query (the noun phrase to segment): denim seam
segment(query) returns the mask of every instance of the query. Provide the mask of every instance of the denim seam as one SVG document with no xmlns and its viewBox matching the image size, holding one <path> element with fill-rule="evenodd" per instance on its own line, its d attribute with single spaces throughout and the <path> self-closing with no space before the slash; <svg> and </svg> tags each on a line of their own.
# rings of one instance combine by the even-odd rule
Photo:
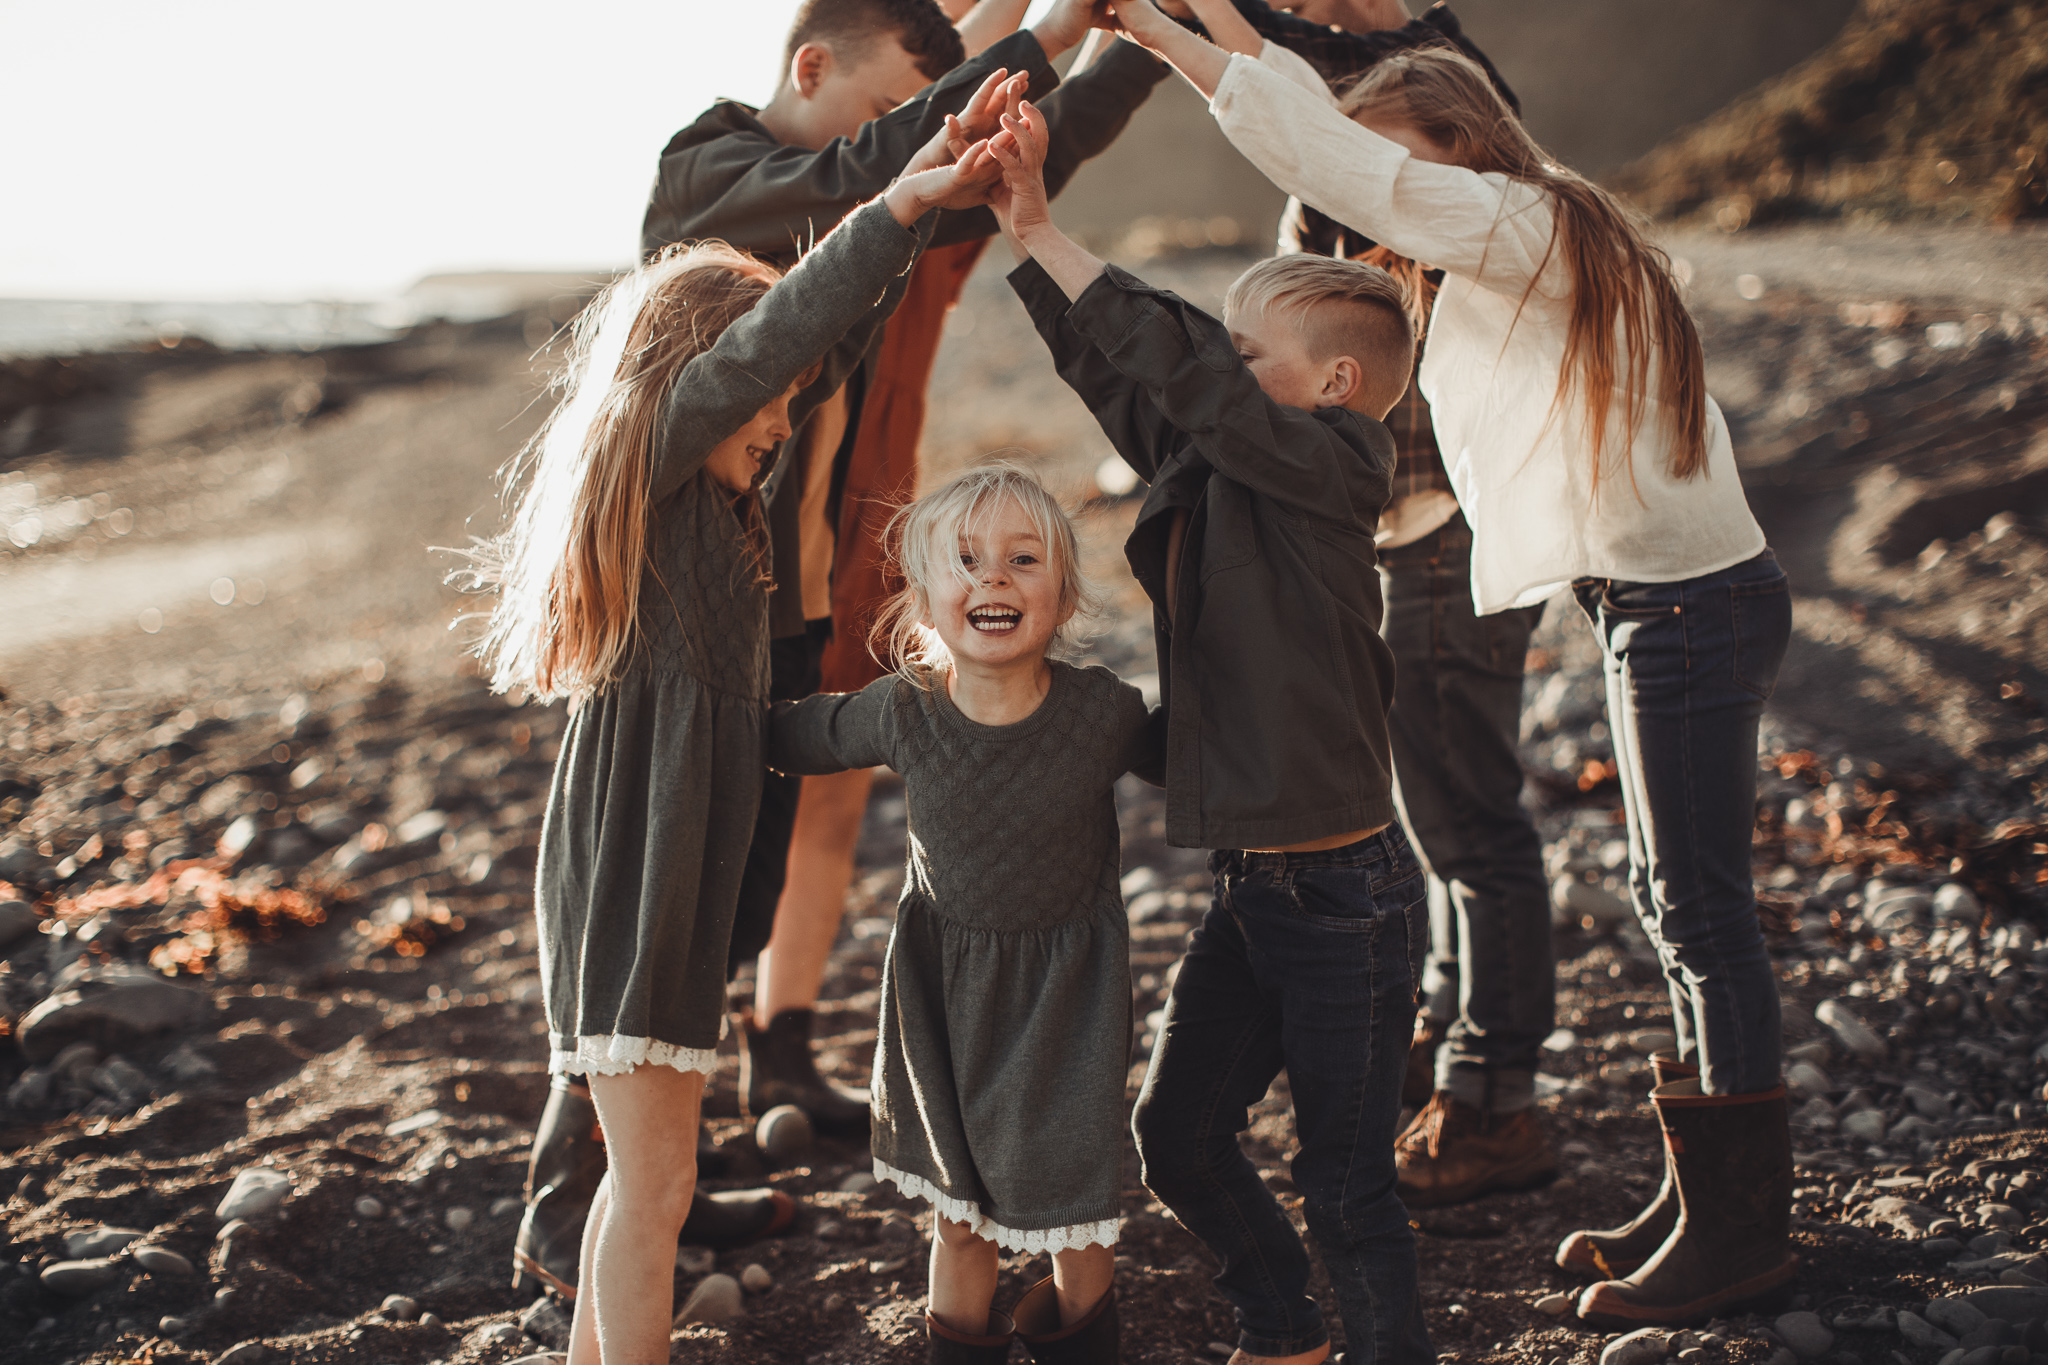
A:
<svg viewBox="0 0 2048 1365">
<path fill-rule="evenodd" d="M 1280 1301 L 1278 1289 L 1258 1239 L 1251 1235 L 1248 1221 L 1236 1200 L 1210 1167 L 1203 1144 L 1197 1141 L 1195 1151 L 1202 1156 L 1196 1167 L 1201 1176 L 1221 1198 L 1220 1202 L 1237 1222 L 1237 1231 L 1240 1242 L 1251 1250 L 1259 1279 L 1269 1300 L 1276 1303 Z M 1215 1115 L 1228 1079 L 1242 1060 L 1259 1026 L 1255 1018 L 1237 1039 L 1226 1066 L 1216 1069 L 1216 1081 L 1205 1097 L 1198 1132 L 1205 1135 L 1214 1131 Z M 1238 925 L 1239 937 L 1245 941 L 1249 961 L 1249 938 L 1235 908 L 1235 895 L 1229 897 L 1229 912 Z"/>
</svg>

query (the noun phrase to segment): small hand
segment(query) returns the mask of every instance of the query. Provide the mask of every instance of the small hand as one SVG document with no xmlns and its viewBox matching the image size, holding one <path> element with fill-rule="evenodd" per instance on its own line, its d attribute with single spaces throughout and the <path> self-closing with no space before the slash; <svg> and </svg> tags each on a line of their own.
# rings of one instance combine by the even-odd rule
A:
<svg viewBox="0 0 2048 1365">
<path fill-rule="evenodd" d="M 1081 41 L 1092 27 L 1111 27 L 1108 16 L 1109 0 L 1056 0 L 1053 8 L 1032 30 L 1050 61 Z"/>
<path fill-rule="evenodd" d="M 909 227 L 931 209 L 961 209 L 988 203 L 992 189 L 1001 182 L 1002 166 L 991 156 L 989 140 L 983 139 L 965 148 L 959 158 L 950 164 L 900 176 L 883 196 L 891 214 L 902 226 Z"/>
<path fill-rule="evenodd" d="M 1111 0 L 1112 17 L 1117 27 L 1145 46 L 1154 47 L 1159 36 L 1178 27 L 1150 0 Z M 1186 9 L 1185 5 L 1179 5 L 1178 9 Z"/>
<path fill-rule="evenodd" d="M 969 144 L 1000 132 L 999 119 L 1002 113 L 1013 108 L 1028 87 L 1028 76 L 1009 77 L 1006 69 L 999 68 L 988 76 L 964 106 L 959 116 L 947 114 L 944 126 L 906 163 L 901 174 L 907 176 L 953 164 Z"/>
<path fill-rule="evenodd" d="M 1000 165 L 1001 188 L 993 192 L 988 200 L 1004 233 L 1020 243 L 1038 229 L 1051 225 L 1049 203 L 1043 180 L 1043 168 L 1049 140 L 1043 115 L 1027 100 L 1016 117 L 1005 115 L 1003 121 L 1006 136 L 990 141 L 988 153 Z"/>
</svg>

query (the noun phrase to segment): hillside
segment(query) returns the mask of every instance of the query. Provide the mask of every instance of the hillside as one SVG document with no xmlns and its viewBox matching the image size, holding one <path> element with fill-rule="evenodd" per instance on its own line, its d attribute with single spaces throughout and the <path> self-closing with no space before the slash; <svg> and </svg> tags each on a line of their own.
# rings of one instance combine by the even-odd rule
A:
<svg viewBox="0 0 2048 1365">
<path fill-rule="evenodd" d="M 1644 208 L 1662 217 L 1699 217 L 1732 232 L 1754 223 L 1808 217 L 2023 220 L 2048 214 L 2048 3 L 2043 0 L 1868 0 L 1837 38 L 1801 64 L 1676 136 L 1622 171 L 1614 180 Z"/>
</svg>

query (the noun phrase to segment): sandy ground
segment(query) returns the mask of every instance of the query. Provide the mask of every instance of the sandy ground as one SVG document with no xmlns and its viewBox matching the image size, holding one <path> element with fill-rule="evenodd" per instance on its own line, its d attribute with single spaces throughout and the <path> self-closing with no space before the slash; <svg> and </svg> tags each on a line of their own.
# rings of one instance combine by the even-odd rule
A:
<svg viewBox="0 0 2048 1365">
<path fill-rule="evenodd" d="M 505 1274 L 529 1132 L 546 1092 L 528 883 L 560 708 L 514 707 L 477 684 L 448 628 L 464 609 L 433 553 L 496 517 L 490 475 L 537 420 L 533 319 L 426 332 L 394 346 L 293 357 L 146 353 L 10 373 L 34 403 L 9 421 L 0 506 L 11 541 L 0 564 L 0 878 L 34 906 L 40 932 L 1 948 L 0 999 L 16 1025 L 64 972 L 126 960 L 187 967 L 198 1013 L 175 1032 L 98 1034 L 84 1053 L 1 1060 L 0 1362 L 216 1360 L 246 1341 L 288 1361 L 499 1362 L 539 1349 Z M 1977 1284 L 1945 1229 L 1902 1234 L 1875 1212 L 1879 1178 L 2019 1255 L 2040 1249 L 2047 1224 L 2014 1172 L 2042 1167 L 2041 873 L 2044 550 L 2038 433 L 2048 416 L 2038 238 L 1982 238 L 1997 279 L 1921 292 L 1923 246 L 1794 235 L 1674 243 L 1695 267 L 1703 327 L 1757 506 L 1795 577 L 1799 639 L 1768 729 L 1757 855 L 1790 1009 L 1787 1038 L 1820 1068 L 1799 1132 L 1802 1279 L 1784 1307 L 1861 1323 Z M 1547 1188 L 1417 1217 L 1430 1332 L 1449 1360 L 1590 1363 L 1606 1340 L 1536 1308 L 1569 1284 L 1547 1257 L 1566 1230 L 1621 1219 L 1654 1187 L 1654 1128 L 1638 1099 L 1669 1006 L 1642 938 L 1610 919 L 1558 917 L 1559 1011 L 1542 1108 L 1564 1175 Z M 927 1214 L 884 1190 L 842 1190 L 863 1154 L 829 1145 L 766 1178 L 806 1200 L 793 1234 L 717 1259 L 719 1272 L 761 1264 L 774 1281 L 735 1323 L 680 1331 L 678 1361 L 913 1361 Z M 1078 499 L 1108 447 L 1051 371 L 992 261 L 976 276 L 942 353 L 926 452 L 934 474 L 1015 445 Z M 1524 749 L 1552 873 L 1613 897 L 1617 817 L 1588 633 L 1555 606 L 1533 652 Z M 1185 1362 L 1233 1336 L 1202 1249 L 1149 1199 L 1128 1155 L 1120 1283 L 1130 1359 Z M 863 1079 L 903 846 L 901 787 L 879 783 L 820 1022 L 824 1064 L 848 1082 Z M 1134 1087 L 1181 941 L 1207 899 L 1199 854 L 1163 846 L 1158 797 L 1134 785 L 1120 797 L 1133 922 Z M 1089 567 L 1114 591 L 1090 655 L 1134 677 L 1154 670 L 1142 603 L 1119 565 L 1130 504 L 1093 501 L 1082 515 Z M 61 1292 L 43 1281 L 74 1232 L 124 1226 L 187 1258 L 193 1274 L 142 1270 L 127 1249 L 102 1288 Z M 239 1169 L 281 1170 L 295 1191 L 277 1217 L 221 1242 L 214 1209 Z M 1899 1339 L 1889 1321 L 1839 1329 L 1835 1359 L 1930 1365 L 1946 1353 Z M 1146 273 L 1212 306 L 1244 259 L 1217 252 L 1145 265 Z M 1285 1083 L 1260 1106 L 1246 1146 L 1290 1205 Z M 1856 1057 L 1812 1013 L 1826 999 L 1846 1001 L 1881 1034 L 1884 1057 Z M 1770 1314 L 1723 1323 L 1710 1360 L 1766 1361 Z M 716 1135 L 746 1148 L 728 1063 L 709 1092 Z M 1939 919 L 1923 894 L 1952 877 L 1982 914 Z M 1880 921 L 1881 874 L 1921 900 L 1907 919 Z M 1839 247 L 1861 263 L 1843 280 L 1819 273 Z M 403 1321 L 389 1294 L 409 1296 L 436 1321 Z M 1043 1271 L 1012 1257 L 1005 1296 Z M 1768 281 L 1752 300 L 1731 277 Z"/>
</svg>

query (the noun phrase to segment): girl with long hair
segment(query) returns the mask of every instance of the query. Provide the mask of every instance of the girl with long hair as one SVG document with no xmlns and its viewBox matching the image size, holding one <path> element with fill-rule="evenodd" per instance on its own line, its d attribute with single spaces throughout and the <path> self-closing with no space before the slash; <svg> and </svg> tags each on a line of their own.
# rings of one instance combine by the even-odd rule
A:
<svg viewBox="0 0 2048 1365">
<path fill-rule="evenodd" d="M 1788 1240 L 1791 1170 L 1775 976 L 1757 922 L 1750 866 L 1758 724 L 1790 637 L 1789 589 L 1743 496 L 1725 418 L 1706 392 L 1701 347 L 1664 253 L 1648 240 L 1643 222 L 1602 189 L 1544 155 L 1474 61 L 1441 47 L 1397 52 L 1369 69 L 1339 102 L 1301 58 L 1260 40 L 1228 0 L 1192 0 L 1213 44 L 1168 21 L 1149 0 L 1115 0 L 1116 19 L 1207 94 L 1221 129 L 1278 186 L 1399 255 L 1444 271 L 1419 377 L 1460 505 L 1472 529 L 1472 588 L 1481 614 L 1536 604 L 1569 587 L 1603 645 L 1609 717 L 1628 821 L 1632 899 L 1670 982 L 1678 1054 L 1659 1058 L 1653 1103 L 1667 1138 L 1666 1180 L 1656 1199 L 1626 1228 L 1574 1233 L 1559 1250 L 1559 1263 L 1601 1279 L 1579 1298 L 1580 1317 L 1609 1328 L 1699 1321 L 1778 1288 L 1797 1268 Z"/>
<path fill-rule="evenodd" d="M 497 687 L 571 702 L 543 825 L 535 900 L 553 1072 L 587 1075 L 611 1161 L 587 1221 L 569 1356 L 578 1365 L 644 1365 L 668 1360 L 674 1252 L 693 1191 L 700 1101 L 724 1025 L 727 940 L 762 783 L 767 694 L 769 552 L 758 487 L 785 439 L 857 364 L 894 307 L 940 208 L 982 203 L 998 171 L 983 141 L 963 148 L 955 123 L 880 198 L 853 212 L 786 275 L 719 242 L 677 246 L 614 284 L 583 314 L 562 403 L 511 472 L 517 499 L 506 532 L 474 550 L 471 579 L 498 595 L 478 650 Z"/>
<path fill-rule="evenodd" d="M 1118 1329 L 1112 1277 L 1118 1230 L 1131 1016 L 1127 919 L 1119 889 L 1120 841 L 1113 787 L 1127 770 L 1160 780 L 1160 743 L 1140 692 L 1105 669 L 1050 660 L 1048 652 L 1092 604 L 1069 517 L 1034 475 L 1001 461 L 977 467 L 901 510 L 887 538 L 904 586 L 875 626 L 875 656 L 894 671 L 860 691 L 777 704 L 771 726 L 770 761 L 784 772 L 814 774 L 887 764 L 904 776 L 911 834 L 905 883 L 881 981 L 871 1143 L 877 1176 L 934 1206 L 927 1323 L 928 1359 L 936 1365 L 993 1365 L 1008 1358 L 1014 1334 L 1041 1365 L 1109 1365 L 1117 1359 Z M 1054 1269 L 1007 1314 L 991 1310 L 1001 1252 L 1050 1253 Z"/>
</svg>

